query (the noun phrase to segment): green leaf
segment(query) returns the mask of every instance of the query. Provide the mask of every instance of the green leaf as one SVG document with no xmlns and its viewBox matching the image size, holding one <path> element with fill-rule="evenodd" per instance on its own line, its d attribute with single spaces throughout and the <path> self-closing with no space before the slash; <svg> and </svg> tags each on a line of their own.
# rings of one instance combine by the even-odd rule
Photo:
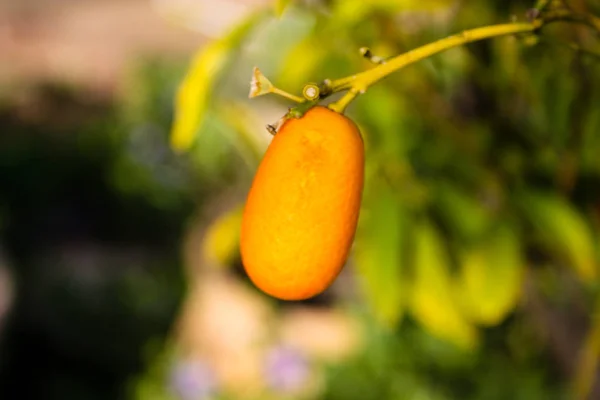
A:
<svg viewBox="0 0 600 400">
<path fill-rule="evenodd" d="M 458 278 L 457 293 L 464 313 L 473 322 L 488 326 L 498 325 L 514 308 L 518 301 L 522 286 L 524 274 L 524 263 L 519 239 L 513 229 L 506 224 L 498 227 L 476 246 L 464 251 L 461 257 L 460 273 Z"/>
<path fill-rule="evenodd" d="M 427 221 L 414 230 L 414 240 L 415 240 L 413 265 L 414 269 L 414 279 L 411 302 L 411 313 L 428 332 L 435 336 L 450 342 L 464 349 L 473 349 L 477 343 L 477 333 L 475 329 L 464 317 L 460 311 L 455 298 L 450 273 L 450 267 L 448 255 L 441 236 L 432 224 Z"/>
<path fill-rule="evenodd" d="M 193 143 L 196 133 L 204 121 L 205 112 L 209 108 L 214 92 L 215 81 L 221 74 L 226 64 L 243 40 L 264 14 L 258 13 L 251 16 L 245 21 L 223 38 L 212 42 L 197 52 L 186 75 L 177 92 L 175 108 L 175 118 L 171 133 L 171 144 L 174 149 L 180 151 L 187 150 Z"/>
<path fill-rule="evenodd" d="M 276 0 L 275 5 L 275 14 L 279 17 L 283 14 L 285 10 L 289 5 L 291 2 L 291 0 Z"/>
<path fill-rule="evenodd" d="M 234 166 L 235 160 L 232 158 L 235 154 L 235 148 L 232 146 L 230 138 L 235 136 L 234 128 L 225 122 L 213 105 L 204 111 L 201 133 L 196 139 L 197 145 L 190 151 L 189 158 L 195 170 L 208 181 L 217 182 L 227 176 L 227 172 Z"/>
<path fill-rule="evenodd" d="M 469 241 L 474 240 L 481 236 L 489 226 L 492 219 L 491 212 L 486 209 L 482 204 L 473 197 L 456 187 L 445 183 L 438 187 L 436 198 L 436 202 L 442 218 L 449 228 L 461 238 Z"/>
<path fill-rule="evenodd" d="M 600 173 L 600 164 L 597 155 L 600 154 L 600 135 L 597 133 L 600 132 L 600 107 L 595 106 L 600 103 L 600 90 L 596 89 L 592 89 L 593 93 L 590 100 L 590 105 L 585 115 L 583 125 L 583 130 L 581 148 L 581 157 L 582 169 L 587 170 L 596 174 Z M 600 66 L 599 69 L 599 75 L 600 73 Z"/>
<path fill-rule="evenodd" d="M 371 129 L 371 134 L 369 138 L 378 156 L 391 159 L 396 160 L 400 157 L 404 158 L 414 141 L 414 134 L 410 130 L 406 123 L 408 113 L 406 100 L 388 87 L 376 85 L 369 89 L 369 101 L 364 102 L 360 102 L 356 105 L 357 113 L 360 113 L 361 118 Z"/>
<path fill-rule="evenodd" d="M 356 263 L 360 285 L 368 303 L 377 319 L 385 326 L 392 327 L 396 325 L 402 316 L 404 293 L 404 285 L 402 276 L 405 241 L 409 233 L 409 223 L 407 214 L 394 196 L 390 188 L 386 186 L 376 190 L 376 196 L 372 194 L 370 199 L 365 199 L 365 205 L 361 213 L 361 222 L 354 251 L 354 259 Z"/>
<path fill-rule="evenodd" d="M 260 137 L 259 129 L 266 133 L 266 130 L 257 117 L 252 109 L 242 102 L 233 100 L 229 100 L 225 102 L 218 102 L 216 106 L 216 113 L 221 121 L 231 128 L 228 137 L 231 144 L 238 152 L 252 171 L 256 169 L 264 153 L 267 142 Z M 269 136 L 271 134 L 264 134 Z"/>
<path fill-rule="evenodd" d="M 454 4 L 454 0 L 431 0 L 427 1 L 413 0 L 372 0 L 368 1 L 360 0 L 336 0 L 333 5 L 334 15 L 336 21 L 343 21 L 344 24 L 353 24 L 367 19 L 370 14 L 375 12 L 398 13 L 410 11 L 429 12 L 445 11 Z"/>
<path fill-rule="evenodd" d="M 203 244 L 204 252 L 209 260 L 215 262 L 222 267 L 228 265 L 237 254 L 239 245 L 242 215 L 243 211 L 243 206 L 237 206 L 226 212 L 217 218 L 209 227 L 205 235 Z"/>
<path fill-rule="evenodd" d="M 549 252 L 562 259 L 570 265 L 583 281 L 593 281 L 598 276 L 595 256 L 594 239 L 591 229 L 583 217 L 570 202 L 554 194 L 534 193 L 526 193 L 519 198 L 520 203 L 525 211 L 526 217 L 536 230 L 537 235 L 546 245 Z"/>
<path fill-rule="evenodd" d="M 301 41 L 291 48 L 283 60 L 280 68 L 277 74 L 277 82 L 281 87 L 288 88 L 293 88 L 302 87 L 305 83 L 314 79 L 317 71 L 328 53 L 327 47 L 321 43 L 313 36 Z"/>
</svg>

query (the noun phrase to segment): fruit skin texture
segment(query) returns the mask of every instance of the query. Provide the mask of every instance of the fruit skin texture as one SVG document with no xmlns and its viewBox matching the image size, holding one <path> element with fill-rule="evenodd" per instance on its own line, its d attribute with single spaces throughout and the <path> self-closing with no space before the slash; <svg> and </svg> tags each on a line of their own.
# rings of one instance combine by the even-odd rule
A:
<svg viewBox="0 0 600 400">
<path fill-rule="evenodd" d="M 350 119 L 325 107 L 315 106 L 298 119 L 293 118 L 286 121 L 272 140 L 256 173 L 243 214 L 240 246 L 243 265 L 248 275 L 255 285 L 270 296 L 285 300 L 301 300 L 315 296 L 330 286 L 344 265 L 353 241 L 359 213 L 364 177 L 364 145 L 358 128 Z"/>
</svg>

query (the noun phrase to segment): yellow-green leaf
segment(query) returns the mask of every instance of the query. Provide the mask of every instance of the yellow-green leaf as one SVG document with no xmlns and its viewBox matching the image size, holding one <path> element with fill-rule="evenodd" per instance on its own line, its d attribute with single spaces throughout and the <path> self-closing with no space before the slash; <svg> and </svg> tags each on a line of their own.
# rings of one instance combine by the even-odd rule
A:
<svg viewBox="0 0 600 400">
<path fill-rule="evenodd" d="M 549 251 L 566 261 L 584 281 L 593 281 L 598 275 L 593 234 L 585 219 L 570 202 L 554 194 L 529 193 L 521 197 L 521 201 L 528 218 L 537 230 L 537 234 L 548 246 Z"/>
<path fill-rule="evenodd" d="M 457 295 L 460 300 L 463 312 L 473 322 L 488 326 L 498 325 L 514 308 L 518 301 L 521 291 L 524 273 L 524 263 L 519 239 L 514 231 L 507 225 L 499 227 L 477 245 L 463 252 L 461 258 L 460 273 L 457 288 Z"/>
<path fill-rule="evenodd" d="M 417 321 L 431 334 L 455 344 L 464 349 L 471 349 L 477 345 L 477 331 L 464 317 L 461 313 L 455 298 L 453 289 L 448 255 L 441 236 L 434 226 L 427 222 L 423 222 L 414 232 L 414 279 L 411 300 L 411 312 Z"/>
<path fill-rule="evenodd" d="M 336 0 L 333 7 L 335 19 L 343 21 L 346 24 L 351 24 L 366 18 L 368 14 L 377 11 L 391 13 L 397 13 L 409 11 L 417 11 L 434 12 L 447 9 L 455 3 L 455 0 L 430 0 L 426 1 L 418 0 L 372 0 L 368 1 L 362 0 Z"/>
<path fill-rule="evenodd" d="M 243 210 L 243 206 L 238 206 L 233 209 L 225 213 L 215 220 L 209 227 L 206 233 L 203 244 L 204 252 L 206 256 L 210 261 L 215 262 L 220 266 L 227 265 L 231 262 L 236 255 L 238 251 L 240 236 L 241 222 Z"/>
<path fill-rule="evenodd" d="M 294 88 L 301 87 L 313 78 L 321 62 L 327 55 L 327 48 L 318 42 L 317 38 L 311 37 L 298 43 L 285 57 L 279 71 L 277 81 L 279 85 L 284 88 Z"/>
<path fill-rule="evenodd" d="M 209 106 L 214 93 L 214 86 L 216 78 L 221 74 L 226 64 L 234 51 L 263 14 L 259 13 L 253 15 L 224 37 L 212 42 L 197 52 L 192 61 L 191 65 L 178 90 L 175 102 L 175 117 L 171 133 L 171 143 L 173 148 L 180 151 L 186 150 L 192 145 L 197 131 L 203 123 L 204 115 Z"/>
<path fill-rule="evenodd" d="M 216 107 L 218 115 L 222 121 L 232 128 L 234 136 L 230 138 L 232 144 L 238 151 L 249 167 L 253 170 L 257 167 L 263 154 L 266 143 L 259 135 L 259 130 L 266 131 L 252 110 L 242 102 L 231 100 L 225 102 L 219 102 Z"/>
<path fill-rule="evenodd" d="M 292 0 L 276 0 L 275 5 L 275 12 L 278 17 L 282 15 L 287 7 L 288 7 L 291 1 Z"/>
<path fill-rule="evenodd" d="M 376 190 L 376 195 L 365 199 L 365 205 L 361 213 L 361 221 L 354 251 L 354 259 L 356 263 L 360 286 L 376 318 L 383 324 L 389 327 L 395 326 L 401 318 L 405 293 L 402 275 L 403 266 L 404 242 L 408 235 L 408 222 L 407 214 L 394 196 L 390 188 L 386 186 Z"/>
<path fill-rule="evenodd" d="M 436 201 L 442 217 L 444 221 L 448 224 L 449 228 L 461 238 L 467 240 L 474 240 L 483 235 L 490 223 L 492 215 L 482 204 L 473 197 L 458 188 L 448 184 L 443 184 L 438 187 Z"/>
</svg>

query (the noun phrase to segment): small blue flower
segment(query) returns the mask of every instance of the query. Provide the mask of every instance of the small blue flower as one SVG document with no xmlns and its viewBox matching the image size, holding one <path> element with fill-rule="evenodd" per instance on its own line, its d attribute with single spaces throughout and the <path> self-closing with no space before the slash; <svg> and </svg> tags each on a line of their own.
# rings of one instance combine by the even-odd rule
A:
<svg viewBox="0 0 600 400">
<path fill-rule="evenodd" d="M 198 360 L 191 360 L 189 361 L 180 361 L 175 364 L 170 377 L 170 386 L 175 395 L 182 400 L 208 400 L 216 391 L 217 387 L 215 375 L 207 364 Z"/>
<path fill-rule="evenodd" d="M 309 367 L 308 362 L 304 356 L 299 352 L 289 347 L 275 347 L 268 352 L 265 361 L 265 372 L 267 383 L 274 391 L 283 392 L 293 392 L 302 388 L 308 379 L 309 375 Z"/>
</svg>

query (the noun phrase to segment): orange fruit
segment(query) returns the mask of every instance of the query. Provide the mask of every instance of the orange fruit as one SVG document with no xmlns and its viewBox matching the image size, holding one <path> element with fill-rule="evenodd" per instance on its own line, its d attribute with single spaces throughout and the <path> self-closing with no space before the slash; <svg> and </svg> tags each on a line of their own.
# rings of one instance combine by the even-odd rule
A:
<svg viewBox="0 0 600 400">
<path fill-rule="evenodd" d="M 307 111 L 301 118 L 291 118 L 286 120 L 270 144 L 258 168 L 245 205 L 242 222 L 240 250 L 244 267 L 252 282 L 260 289 L 271 296 L 285 300 L 300 300 L 312 297 L 322 292 L 332 284 L 344 265 L 353 241 L 357 223 L 362 193 L 364 172 L 364 145 L 358 128 L 350 119 L 325 107 L 317 106 Z"/>
</svg>

